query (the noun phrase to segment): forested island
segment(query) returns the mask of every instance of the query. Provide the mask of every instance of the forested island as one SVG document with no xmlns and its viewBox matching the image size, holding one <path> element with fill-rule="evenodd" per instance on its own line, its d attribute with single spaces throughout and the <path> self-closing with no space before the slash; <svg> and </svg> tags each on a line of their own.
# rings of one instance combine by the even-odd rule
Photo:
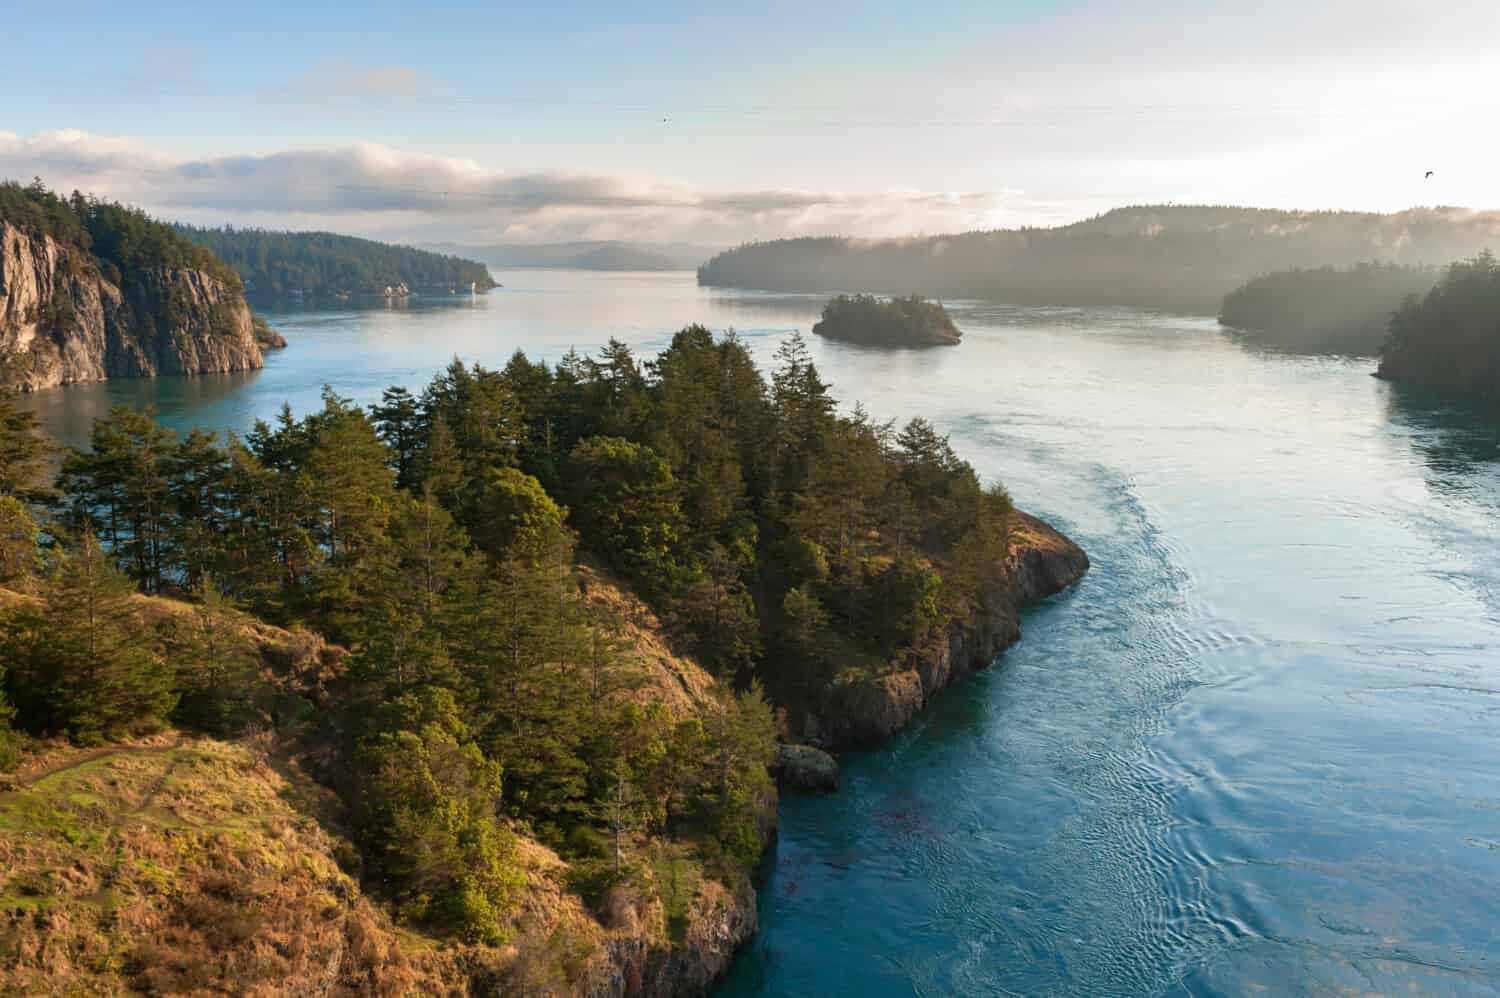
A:
<svg viewBox="0 0 1500 998">
<path fill-rule="evenodd" d="M 351 297 L 392 297 L 412 291 L 435 293 L 486 291 L 498 286 L 484 264 L 454 256 L 328 232 L 290 232 L 226 227 L 214 228 L 177 225 L 178 232 L 207 249 L 235 270 L 250 295 L 257 298 L 300 297 L 328 298 Z"/>
<path fill-rule="evenodd" d="M 871 295 L 840 295 L 828 301 L 812 330 L 816 335 L 867 345 L 891 347 L 912 347 L 959 344 L 962 335 L 943 306 L 916 295 L 883 300 Z"/>
<path fill-rule="evenodd" d="M 817 293 L 852 287 L 887 295 L 923 294 L 948 298 L 987 298 L 1020 304 L 1119 305 L 1203 314 L 1217 314 L 1224 296 L 1257 276 L 1294 267 L 1351 266 L 1369 259 L 1408 265 L 1442 265 L 1500 241 L 1500 213 L 1445 208 L 1415 209 L 1391 214 L 1270 210 L 1225 206 L 1154 206 L 1124 207 L 1078 223 L 1056 227 L 982 231 L 908 239 L 799 238 L 753 243 L 719 254 L 698 269 L 700 285 Z"/>
<path fill-rule="evenodd" d="M 138 210 L 76 192 L 64 198 L 37 181 L 25 186 L 12 182 L 0 182 L 0 384 L 31 389 L 125 377 L 241 371 L 262 367 L 262 349 L 275 339 L 256 330 L 237 274 L 208 250 Z"/>
<path fill-rule="evenodd" d="M 1391 315 L 1409 295 L 1424 295 L 1438 280 L 1442 272 L 1434 267 L 1364 262 L 1349 268 L 1325 267 L 1279 271 L 1256 278 L 1225 296 L 1218 322 L 1242 333 L 1249 339 L 1283 349 L 1371 356 L 1379 355 L 1388 337 Z"/>
<path fill-rule="evenodd" d="M 1500 262 L 1487 250 L 1471 259 L 1456 262 L 1448 266 L 1435 286 L 1422 297 L 1409 296 L 1391 316 L 1388 339 L 1378 371 L 1380 377 L 1495 406 L 1500 405 Z"/>
<path fill-rule="evenodd" d="M 766 379 L 739 340 L 691 326 L 644 364 L 623 344 L 548 366 L 517 353 L 501 371 L 454 362 L 418 394 L 394 387 L 366 410 L 327 390 L 320 411 L 259 424 L 243 439 L 198 431 L 179 438 L 145 412 L 117 409 L 94 425 L 91 448 L 66 452 L 54 481 L 32 420 L 0 401 L 0 770 L 12 774 L 0 800 L 0 972 L 21 990 L 268 991 L 692 994 L 702 992 L 756 927 L 751 871 L 775 826 L 777 740 L 839 748 L 891 734 L 947 682 L 987 663 L 1019 634 L 1017 606 L 1070 585 L 1088 568 L 1083 552 L 981 480 L 925 420 L 899 426 L 840 411 L 799 336 L 789 338 Z"/>
</svg>

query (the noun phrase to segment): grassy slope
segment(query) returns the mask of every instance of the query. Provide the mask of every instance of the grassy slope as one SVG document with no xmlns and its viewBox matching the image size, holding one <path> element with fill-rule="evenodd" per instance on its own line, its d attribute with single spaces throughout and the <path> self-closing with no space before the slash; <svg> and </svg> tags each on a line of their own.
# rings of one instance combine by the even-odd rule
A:
<svg viewBox="0 0 1500 998">
<path fill-rule="evenodd" d="M 243 746 L 168 736 L 70 760 L 0 796 L 0 970 L 8 988 L 20 993 L 116 993 L 123 989 L 179 993 L 232 989 L 246 994 L 450 992 L 460 978 L 458 955 L 405 941 L 335 862 L 332 840 L 313 819 L 294 807 L 287 782 L 257 752 Z"/>
<path fill-rule="evenodd" d="M 395 926 L 356 881 L 357 855 L 342 833 L 338 798 L 303 773 L 296 753 L 309 747 L 278 743 L 270 733 L 232 743 L 168 732 L 149 739 L 91 749 L 45 746 L 0 783 L 0 994 L 116 994 L 125 991 L 258 994 L 459 994 L 475 984 L 508 992 L 573 990 L 611 977 L 607 949 L 623 940 L 658 948 L 691 939 L 712 913 L 736 902 L 723 886 L 703 878 L 701 864 L 684 848 L 662 841 L 642 844 L 651 882 L 645 896 L 608 899 L 602 921 L 565 887 L 568 866 L 552 851 L 524 837 L 519 845 L 528 887 L 508 929 L 511 942 L 498 950 L 447 944 Z M 643 681 L 628 694 L 639 701 L 663 701 L 679 717 L 699 711 L 714 682 L 695 662 L 670 652 L 649 609 L 597 568 L 584 566 L 580 573 L 588 598 L 616 610 Z M 315 693 L 338 687 L 343 652 L 306 633 L 289 632 L 246 618 L 245 629 L 277 682 Z M 141 597 L 146 618 L 159 624 L 188 610 L 173 600 Z M 0 604 L 28 598 L 0 589 Z"/>
</svg>

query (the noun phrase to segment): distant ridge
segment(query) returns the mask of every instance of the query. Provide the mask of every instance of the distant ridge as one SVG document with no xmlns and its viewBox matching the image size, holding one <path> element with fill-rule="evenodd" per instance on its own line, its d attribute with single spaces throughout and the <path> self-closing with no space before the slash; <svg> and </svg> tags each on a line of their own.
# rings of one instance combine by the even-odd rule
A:
<svg viewBox="0 0 1500 998">
<path fill-rule="evenodd" d="M 1348 266 L 1364 260 L 1416 265 L 1445 263 L 1500 244 L 1500 212 L 1449 208 L 1416 208 L 1396 213 L 1290 211 L 1223 206 L 1148 205 L 1119 208 L 1087 220 L 1059 227 L 980 231 L 906 239 L 864 240 L 842 237 L 800 238 L 748 244 L 715 256 L 697 270 L 700 285 L 801 292 L 861 292 L 953 298 L 989 298 L 1024 304 L 1119 305 L 1216 315 L 1224 295 L 1257 276 L 1292 267 Z"/>
<path fill-rule="evenodd" d="M 508 244 L 476 245 L 434 244 L 431 248 L 442 252 L 455 253 L 480 259 L 495 268 L 551 268 L 608 271 L 670 271 L 693 270 L 715 253 L 721 247 L 675 242 L 597 241 L 575 241 L 540 244 Z"/>
</svg>

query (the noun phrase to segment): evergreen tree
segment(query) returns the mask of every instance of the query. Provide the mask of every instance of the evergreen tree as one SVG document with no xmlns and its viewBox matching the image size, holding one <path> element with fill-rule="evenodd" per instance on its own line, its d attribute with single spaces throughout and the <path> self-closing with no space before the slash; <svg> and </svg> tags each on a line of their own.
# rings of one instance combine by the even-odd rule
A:
<svg viewBox="0 0 1500 998">
<path fill-rule="evenodd" d="M 501 925 L 524 881 L 514 856 L 514 835 L 500 820 L 503 769 L 498 761 L 487 759 L 470 735 L 451 692 L 434 687 L 421 695 L 405 695 L 390 706 L 383 731 L 368 738 L 360 750 L 359 815 L 364 841 L 403 919 L 452 931 L 472 942 L 494 945 L 503 941 Z"/>
<path fill-rule="evenodd" d="M 0 587 L 25 591 L 30 588 L 40 566 L 40 553 L 39 546 L 40 528 L 28 508 L 13 495 L 0 496 Z"/>
<path fill-rule="evenodd" d="M 339 638 L 359 615 L 358 596 L 353 585 L 371 560 L 378 557 L 385 541 L 385 533 L 396 498 L 387 448 L 381 443 L 364 412 L 325 389 L 323 410 L 307 419 L 309 449 L 297 479 L 305 488 L 315 520 L 312 533 L 324 561 L 313 577 L 310 595 L 319 619 L 332 636 Z"/>
<path fill-rule="evenodd" d="M 475 365 L 466 368 L 456 357 L 445 370 L 437 376 L 424 392 L 421 401 L 422 416 L 429 425 L 441 420 L 451 433 L 466 482 L 478 479 L 486 469 L 515 465 L 519 446 L 526 433 L 520 405 L 503 374 Z"/>
<path fill-rule="evenodd" d="M 553 375 L 545 363 L 529 361 L 518 349 L 503 368 L 502 377 L 507 388 L 516 401 L 524 430 L 520 446 L 519 460 L 522 469 L 535 476 L 545 484 L 556 485 L 559 463 L 567 452 L 558 450 L 553 425 L 556 415 L 552 408 Z"/>
<path fill-rule="evenodd" d="M 774 489 L 786 498 L 801 491 L 812 468 L 825 452 L 826 434 L 832 425 L 835 403 L 818 373 L 805 340 L 799 332 L 794 332 L 778 349 L 776 355 L 777 366 L 772 375 L 771 400 L 775 417 L 775 435 L 773 440 L 772 481 Z"/>
<path fill-rule="evenodd" d="M 684 530 L 677 483 L 669 464 L 650 448 L 616 437 L 592 437 L 578 443 L 570 456 L 569 479 L 574 521 L 587 545 L 630 579 L 655 593 L 670 592 L 678 581 L 681 568 L 676 557 Z"/>
<path fill-rule="evenodd" d="M 419 461 L 427 434 L 417 399 L 405 387 L 393 386 L 383 391 L 381 404 L 370 406 L 370 417 L 380 439 L 390 451 L 397 488 L 410 490 L 417 484 Z"/>
<path fill-rule="evenodd" d="M 581 754 L 586 735 L 579 706 L 588 702 L 584 671 L 578 668 L 589 638 L 565 551 L 535 563 L 508 559 L 496 565 L 493 577 L 475 594 L 462 624 L 460 654 L 476 697 L 476 714 L 483 718 L 482 743 L 489 755 L 506 760 L 506 797 L 514 814 L 531 818 L 541 834 L 555 838 L 587 810 L 587 765 Z"/>
<path fill-rule="evenodd" d="M 17 610 L 8 616 L 4 644 L 11 670 L 10 682 L 21 726 L 38 733 L 64 733 L 80 743 L 94 743 L 136 731 L 161 727 L 176 703 L 170 671 L 153 649 L 150 631 L 141 623 L 134 601 L 134 584 L 112 567 L 95 537 L 86 532 L 78 548 L 62 560 L 45 585 L 43 607 Z"/>
<path fill-rule="evenodd" d="M 71 513 L 74 524 L 98 523 L 110 551 L 147 593 L 159 592 L 170 573 L 173 537 L 168 472 L 178 450 L 174 432 L 158 424 L 154 407 L 139 410 L 115 406 L 107 418 L 95 421 L 89 451 L 70 450 L 64 461 L 59 487 L 71 497 Z"/>
<path fill-rule="evenodd" d="M 180 695 L 173 718 L 179 723 L 224 735 L 239 734 L 257 715 L 259 706 L 268 691 L 260 678 L 260 662 L 231 603 L 208 581 L 197 589 L 198 602 L 174 629 L 168 647 L 169 660 L 176 670 L 176 687 Z"/>
<path fill-rule="evenodd" d="M 4 387 L 3 371 L 0 371 L 0 497 L 38 498 L 41 492 L 40 485 L 49 448 L 41 433 L 35 415 L 16 408 L 13 395 Z"/>
<path fill-rule="evenodd" d="M 459 625 L 455 619 L 462 593 L 475 584 L 482 567 L 467 553 L 468 539 L 449 513 L 428 494 L 420 499 L 400 498 L 390 525 L 389 541 L 358 579 L 358 617 L 351 630 L 359 646 L 354 672 L 365 682 L 373 684 L 380 699 L 391 699 L 422 685 L 461 685 L 450 650 Z"/>
<path fill-rule="evenodd" d="M 721 846 L 747 870 L 759 859 L 763 846 L 762 830 L 768 827 L 775 808 L 775 791 L 767 772 L 774 753 L 775 719 L 759 683 L 740 695 L 721 689 L 704 720 L 710 771 L 701 794 Z"/>
<path fill-rule="evenodd" d="M 503 467 L 485 471 L 473 509 L 474 537 L 481 550 L 498 559 L 513 558 L 534 561 L 554 551 L 563 539 L 563 521 L 568 512 L 553 501 L 536 478 L 515 468 Z"/>
<path fill-rule="evenodd" d="M 210 581 L 223 556 L 221 549 L 227 522 L 226 497 L 230 467 L 229 453 L 219 445 L 215 433 L 194 429 L 165 459 L 164 467 L 170 499 L 170 550 L 176 553 L 181 584 L 189 590 L 195 590 Z"/>
</svg>

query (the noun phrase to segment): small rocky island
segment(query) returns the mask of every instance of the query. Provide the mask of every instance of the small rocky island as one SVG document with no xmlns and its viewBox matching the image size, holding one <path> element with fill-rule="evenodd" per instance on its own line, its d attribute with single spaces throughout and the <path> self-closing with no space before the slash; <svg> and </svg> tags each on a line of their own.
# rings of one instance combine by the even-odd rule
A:
<svg viewBox="0 0 1500 998">
<path fill-rule="evenodd" d="M 851 296 L 840 295 L 830 300 L 824 308 L 821 319 L 813 327 L 813 333 L 825 337 L 872 346 L 891 347 L 921 347 L 959 344 L 962 335 L 942 305 L 915 295 L 904 298 L 880 299 L 873 295 L 860 294 Z"/>
</svg>

